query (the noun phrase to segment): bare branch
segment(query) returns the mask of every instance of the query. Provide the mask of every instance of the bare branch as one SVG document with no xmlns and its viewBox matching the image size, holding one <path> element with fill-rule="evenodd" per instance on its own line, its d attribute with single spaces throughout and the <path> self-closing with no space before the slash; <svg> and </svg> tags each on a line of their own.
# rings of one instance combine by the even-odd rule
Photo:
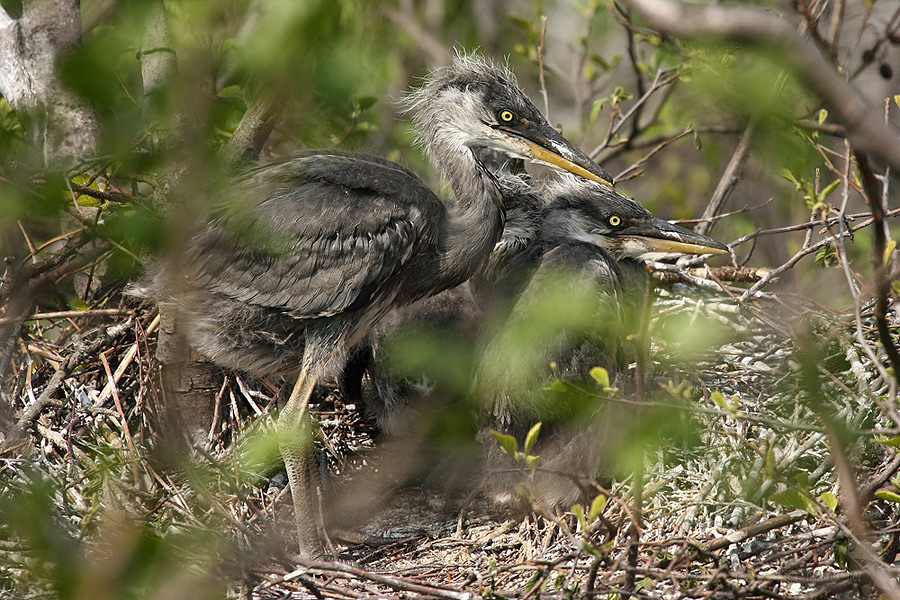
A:
<svg viewBox="0 0 900 600">
<path fill-rule="evenodd" d="M 238 127 L 231 138 L 222 150 L 228 165 L 234 170 L 239 170 L 243 167 L 255 164 L 266 140 L 275 126 L 277 111 L 269 98 L 262 98 L 248 108 Z"/>
<path fill-rule="evenodd" d="M 754 126 L 754 122 L 752 119 L 747 125 L 729 162 L 725 169 L 713 194 L 704 212 L 700 222 L 695 228 L 697 232 L 708 235 L 723 204 L 740 180 L 742 171 L 750 150 Z"/>
<path fill-rule="evenodd" d="M 143 35 L 139 54 L 145 98 L 151 97 L 158 93 L 171 78 L 177 67 L 176 55 L 173 48 L 164 3 L 160 0 L 151 4 L 146 16 Z"/>
<path fill-rule="evenodd" d="M 820 96 L 831 112 L 847 129 L 849 138 L 855 149 L 866 152 L 883 160 L 896 169 L 900 168 L 900 141 L 897 133 L 882 124 L 873 111 L 854 88 L 845 82 L 818 48 L 801 37 L 790 23 L 754 6 L 729 6 L 713 4 L 688 4 L 675 0 L 627 0 L 628 4 L 641 14 L 651 25 L 666 34 L 693 39 L 722 39 L 779 50 L 779 56 L 790 65 L 812 90 Z"/>
</svg>

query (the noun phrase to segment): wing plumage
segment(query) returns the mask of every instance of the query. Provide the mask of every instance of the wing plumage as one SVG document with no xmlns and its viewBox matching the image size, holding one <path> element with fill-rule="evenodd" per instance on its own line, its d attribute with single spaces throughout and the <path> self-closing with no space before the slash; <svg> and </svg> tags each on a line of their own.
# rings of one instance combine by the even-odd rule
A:
<svg viewBox="0 0 900 600">
<path fill-rule="evenodd" d="M 415 254 L 435 249 L 439 225 L 445 220 L 445 206 L 415 174 L 393 163 L 365 155 L 335 152 L 303 154 L 250 171 L 217 211 L 217 217 L 192 240 L 186 272 L 189 282 L 241 302 L 284 311 L 299 319 L 325 317 L 364 306 L 374 294 L 385 293 L 393 274 Z"/>
</svg>

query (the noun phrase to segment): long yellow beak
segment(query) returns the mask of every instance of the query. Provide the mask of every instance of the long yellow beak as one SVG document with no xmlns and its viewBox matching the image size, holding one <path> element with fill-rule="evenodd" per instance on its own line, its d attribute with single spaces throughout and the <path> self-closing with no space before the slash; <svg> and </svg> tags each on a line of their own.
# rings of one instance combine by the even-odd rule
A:
<svg viewBox="0 0 900 600">
<path fill-rule="evenodd" d="M 602 184 L 610 187 L 614 187 L 613 183 L 588 170 L 566 158 L 556 153 L 549 151 L 543 147 L 527 139 L 522 139 L 528 146 L 534 158 L 541 161 L 558 167 L 566 170 L 574 174 Z"/>
<path fill-rule="evenodd" d="M 667 239 L 639 236 L 638 239 L 652 252 L 680 254 L 729 254 L 728 248 L 716 247 L 698 243 L 683 242 Z"/>
</svg>

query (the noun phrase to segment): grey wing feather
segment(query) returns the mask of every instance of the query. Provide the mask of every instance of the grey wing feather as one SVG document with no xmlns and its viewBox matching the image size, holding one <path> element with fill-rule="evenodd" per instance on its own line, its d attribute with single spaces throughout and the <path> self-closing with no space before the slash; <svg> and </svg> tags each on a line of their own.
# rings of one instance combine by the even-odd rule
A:
<svg viewBox="0 0 900 600">
<path fill-rule="evenodd" d="M 240 301 L 266 307 L 282 309 L 299 318 L 322 317 L 357 308 L 388 284 L 392 274 L 416 252 L 433 245 L 444 206 L 419 178 L 395 164 L 372 157 L 339 153 L 303 155 L 251 171 L 219 212 L 219 218 L 193 238 L 186 275 L 197 284 Z"/>
</svg>

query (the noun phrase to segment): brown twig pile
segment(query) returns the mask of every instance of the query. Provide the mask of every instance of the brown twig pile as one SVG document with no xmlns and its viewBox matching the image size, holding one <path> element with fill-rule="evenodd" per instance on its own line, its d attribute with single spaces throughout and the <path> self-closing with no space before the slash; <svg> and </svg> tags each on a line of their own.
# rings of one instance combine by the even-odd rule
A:
<svg viewBox="0 0 900 600">
<path fill-rule="evenodd" d="M 7 437 L 3 458 L 3 497 L 26 498 L 40 488 L 45 504 L 3 531 L 4 557 L 0 570 L 4 593 L 36 597 L 53 596 L 52 583 L 32 567 L 35 560 L 47 560 L 24 524 L 27 519 L 52 522 L 83 565 L 95 565 L 119 551 L 141 556 L 136 539 L 152 538 L 165 552 L 167 564 L 175 556 L 183 586 L 224 586 L 245 597 L 274 598 L 293 592 L 301 597 L 374 598 L 401 594 L 443 598 L 496 597 L 605 597 L 613 592 L 644 598 L 846 598 L 875 593 L 871 581 L 882 572 L 894 577 L 900 516 L 890 495 L 875 496 L 894 476 L 900 463 L 892 446 L 872 442 L 892 429 L 876 400 L 884 391 L 853 337 L 851 322 L 811 319 L 810 328 L 827 341 L 819 363 L 822 397 L 813 401 L 798 383 L 802 359 L 796 340 L 719 295 L 666 287 L 654 308 L 653 386 L 646 399 L 647 411 L 663 407 L 682 419 L 692 439 L 668 439 L 645 450 L 643 478 L 631 478 L 597 490 L 608 498 L 602 512 L 591 522 L 580 512 L 557 514 L 539 506 L 531 517 L 497 518 L 478 500 L 462 503 L 428 487 L 403 490 L 379 518 L 394 538 L 357 546 L 335 542 L 334 562 L 302 562 L 286 553 L 291 523 L 273 447 L 265 448 L 279 387 L 225 373 L 206 449 L 194 448 L 173 460 L 159 424 L 162 403 L 152 360 L 156 315 L 133 305 L 36 319 L 23 328 L 12 381 L 3 391 L 15 397 L 20 417 Z M 325 431 L 321 454 L 347 471 L 364 463 L 375 445 L 367 419 L 332 392 L 319 399 L 317 416 Z M 675 315 L 727 323 L 727 339 L 694 361 L 683 361 L 681 343 L 665 341 L 666 320 Z M 857 531 L 841 488 L 837 454 L 849 459 L 865 531 Z M 71 577 L 77 590 L 98 586 L 86 569 Z M 836 427 L 847 441 L 836 455 L 830 435 Z M 865 335 L 874 341 L 876 333 L 870 324 Z M 863 315 L 871 323 L 871 307 Z"/>
</svg>

